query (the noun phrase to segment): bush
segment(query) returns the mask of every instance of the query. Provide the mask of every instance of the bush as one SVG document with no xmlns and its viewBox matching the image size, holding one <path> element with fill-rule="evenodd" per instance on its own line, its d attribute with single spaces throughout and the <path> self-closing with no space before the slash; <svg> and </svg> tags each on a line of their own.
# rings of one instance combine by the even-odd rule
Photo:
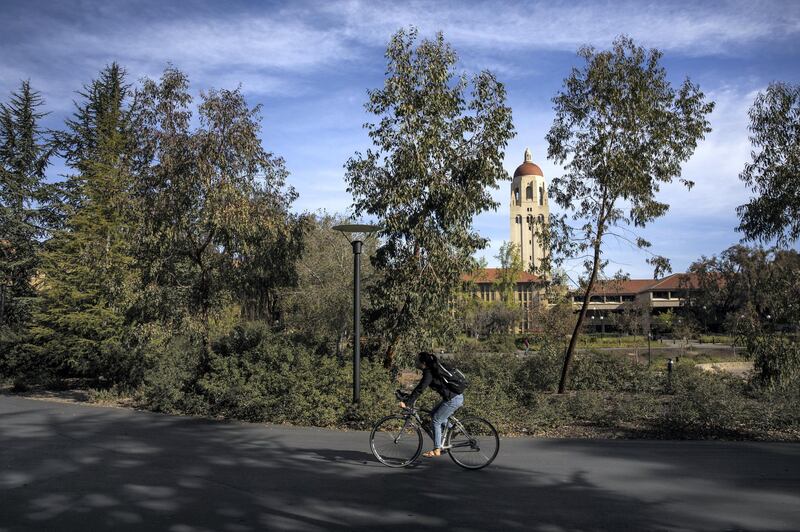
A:
<svg viewBox="0 0 800 532">
<path fill-rule="evenodd" d="M 645 365 L 634 363 L 626 358 L 603 352 L 594 352 L 592 353 L 582 353 L 575 357 L 574 363 L 570 373 L 568 388 L 575 390 L 595 390 L 633 392 L 647 392 L 655 390 L 659 385 L 655 375 Z"/>
<path fill-rule="evenodd" d="M 142 349 L 143 356 L 151 360 L 151 367 L 145 372 L 142 385 L 137 395 L 137 400 L 142 406 L 158 412 L 191 414 L 200 415 L 207 413 L 205 406 L 198 396 L 196 388 L 197 370 L 200 358 L 200 346 L 198 341 L 184 335 L 177 335 L 168 339 L 151 339 Z"/>
<path fill-rule="evenodd" d="M 213 342 L 210 356 L 209 371 L 198 379 L 196 373 L 200 348 L 190 342 L 176 342 L 164 355 L 145 381 L 144 401 L 151 408 L 162 411 L 201 414 L 259 422 L 291 423 L 325 427 L 345 425 L 363 428 L 392 408 L 394 397 L 388 373 L 378 364 L 362 359 L 361 374 L 361 404 L 355 408 L 351 406 L 352 366 L 342 363 L 334 357 L 316 355 L 308 348 L 294 344 L 285 336 L 274 333 L 266 326 L 259 324 L 247 324 L 236 327 L 228 334 Z"/>
<path fill-rule="evenodd" d="M 668 429 L 686 434 L 722 434 L 739 430 L 748 422 L 747 406 L 741 385 L 723 376 L 706 372 L 692 366 L 678 365 L 673 374 L 672 383 L 674 394 L 664 410 L 661 422 Z"/>
<path fill-rule="evenodd" d="M 513 355 L 460 355 L 448 361 L 467 375 L 470 384 L 465 394 L 464 412 L 489 419 L 501 432 L 518 432 L 527 425 L 526 419 L 529 413 L 522 403 L 517 374 L 520 364 L 520 359 Z"/>
<path fill-rule="evenodd" d="M 530 404 L 535 392 L 548 391 L 553 391 L 557 388 L 560 378 L 563 361 L 563 349 L 551 344 L 545 344 L 537 351 L 531 353 L 521 361 L 517 374 L 517 385 L 521 391 L 523 403 Z"/>
</svg>

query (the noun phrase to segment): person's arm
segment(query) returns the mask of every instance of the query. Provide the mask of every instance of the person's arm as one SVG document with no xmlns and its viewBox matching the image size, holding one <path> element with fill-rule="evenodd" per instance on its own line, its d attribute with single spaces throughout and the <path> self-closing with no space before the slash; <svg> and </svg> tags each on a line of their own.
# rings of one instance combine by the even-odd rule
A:
<svg viewBox="0 0 800 532">
<path fill-rule="evenodd" d="M 413 407 L 414 403 L 430 384 L 431 384 L 433 376 L 431 370 L 426 367 L 423 371 L 423 375 L 419 383 L 408 397 L 405 402 L 409 407 Z"/>
</svg>

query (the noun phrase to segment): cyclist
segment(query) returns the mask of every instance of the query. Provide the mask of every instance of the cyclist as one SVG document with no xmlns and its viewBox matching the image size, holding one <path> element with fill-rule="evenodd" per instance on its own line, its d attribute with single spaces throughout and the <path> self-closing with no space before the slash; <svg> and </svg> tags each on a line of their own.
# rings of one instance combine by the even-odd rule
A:
<svg viewBox="0 0 800 532">
<path fill-rule="evenodd" d="M 405 401 L 399 403 L 400 408 L 406 408 L 406 402 L 411 408 L 419 397 L 429 385 L 443 398 L 431 413 L 434 438 L 434 449 L 422 454 L 426 458 L 441 456 L 442 438 L 442 432 L 446 425 L 448 419 L 463 405 L 464 399 L 463 394 L 456 393 L 449 389 L 441 377 L 438 360 L 434 354 L 426 352 L 420 352 L 416 359 L 416 367 L 422 370 L 423 374 L 419 383 Z"/>
</svg>

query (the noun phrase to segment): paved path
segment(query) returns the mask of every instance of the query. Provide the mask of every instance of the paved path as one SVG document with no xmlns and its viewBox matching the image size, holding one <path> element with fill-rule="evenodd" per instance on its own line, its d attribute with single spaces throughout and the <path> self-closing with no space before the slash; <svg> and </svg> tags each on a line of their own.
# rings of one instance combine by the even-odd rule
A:
<svg viewBox="0 0 800 532">
<path fill-rule="evenodd" d="M 477 472 L 463 471 L 445 457 L 405 470 L 392 470 L 377 463 L 368 451 L 368 433 L 219 422 L 118 409 L 71 405 L 0 395 L 0 531 L 39 530 L 93 531 L 98 530 L 242 531 L 263 530 L 418 530 L 422 529 L 563 531 L 596 530 L 800 530 L 800 445 L 758 443 L 503 439 L 499 458 L 490 468 Z"/>
</svg>

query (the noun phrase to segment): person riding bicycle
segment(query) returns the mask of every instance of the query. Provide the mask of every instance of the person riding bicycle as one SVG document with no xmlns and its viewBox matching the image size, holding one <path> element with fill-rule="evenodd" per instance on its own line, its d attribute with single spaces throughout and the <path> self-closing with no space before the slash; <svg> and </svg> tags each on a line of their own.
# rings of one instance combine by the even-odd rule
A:
<svg viewBox="0 0 800 532">
<path fill-rule="evenodd" d="M 438 392 L 442 399 L 431 412 L 434 441 L 434 449 L 423 454 L 424 457 L 433 457 L 441 455 L 442 441 L 442 433 L 450 416 L 454 414 L 464 403 L 463 394 L 456 393 L 449 389 L 440 374 L 440 366 L 437 358 L 433 353 L 421 352 L 416 357 L 416 367 L 424 371 L 421 380 L 408 397 L 398 405 L 402 408 L 411 407 L 428 386 Z"/>
</svg>

